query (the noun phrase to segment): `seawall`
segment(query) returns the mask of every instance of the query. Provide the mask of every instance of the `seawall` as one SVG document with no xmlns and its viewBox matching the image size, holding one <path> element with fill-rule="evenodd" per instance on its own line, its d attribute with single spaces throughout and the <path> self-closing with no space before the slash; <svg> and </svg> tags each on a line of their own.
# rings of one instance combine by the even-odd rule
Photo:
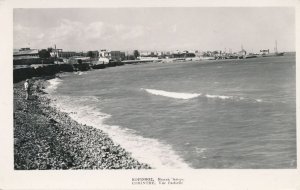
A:
<svg viewBox="0 0 300 190">
<path fill-rule="evenodd" d="M 78 63 L 50 64 L 38 64 L 34 62 L 23 64 L 22 63 L 21 65 L 31 65 L 31 67 L 24 67 L 14 68 L 13 73 L 13 82 L 15 83 L 19 82 L 28 78 L 37 77 L 49 76 L 54 75 L 60 72 L 64 72 L 83 71 L 87 71 L 93 69 L 103 69 L 108 67 L 112 67 L 121 66 L 126 64 L 130 64 L 141 63 L 144 61 L 134 60 L 129 60 L 127 61 L 113 61 L 106 64 L 93 64 L 86 62 L 88 63 Z M 19 64 L 15 64 L 15 62 L 14 61 L 14 65 L 19 65 Z"/>
<path fill-rule="evenodd" d="M 102 69 L 106 67 L 103 65 L 99 65 L 97 68 L 97 65 L 91 67 L 89 63 L 83 63 L 81 64 L 55 64 L 39 65 L 35 65 L 31 67 L 21 68 L 14 68 L 13 73 L 13 82 L 15 83 L 19 82 L 28 78 L 36 77 L 40 77 L 54 75 L 60 72 L 65 72 L 82 71 L 86 71 L 92 69 Z"/>
<path fill-rule="evenodd" d="M 112 67 L 121 66 L 125 64 L 124 62 L 115 61 L 104 64 L 99 64 L 83 63 L 69 64 L 71 63 L 59 64 L 40 64 L 38 65 L 34 64 L 29 67 L 14 68 L 13 71 L 13 82 L 15 83 L 19 82 L 28 78 L 37 77 L 49 76 L 54 75 L 60 72 L 64 72 L 83 71 L 87 71 L 93 69 L 103 69 L 107 67 Z M 127 62 L 126 64 L 132 64 L 131 62 Z"/>
<path fill-rule="evenodd" d="M 53 58 L 32 58 L 22 59 L 14 58 L 13 61 L 13 65 L 25 65 L 40 64 L 54 64 L 55 59 Z"/>
<path fill-rule="evenodd" d="M 33 67 L 19 68 L 15 68 L 13 71 L 13 82 L 15 83 L 19 82 L 28 78 L 37 77 L 39 77 L 53 75 L 60 72 L 70 72 L 74 71 L 74 66 L 70 64 L 51 64 L 47 65 L 42 65 Z"/>
</svg>

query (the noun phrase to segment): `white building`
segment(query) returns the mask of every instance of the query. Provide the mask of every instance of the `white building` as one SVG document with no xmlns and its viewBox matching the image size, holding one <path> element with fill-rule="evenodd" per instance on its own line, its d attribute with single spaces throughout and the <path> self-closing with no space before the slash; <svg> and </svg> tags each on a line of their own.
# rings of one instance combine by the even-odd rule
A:
<svg viewBox="0 0 300 190">
<path fill-rule="evenodd" d="M 108 51 L 105 49 L 101 50 L 100 49 L 99 56 L 100 58 L 104 58 L 111 59 L 111 55 L 110 51 Z"/>
</svg>

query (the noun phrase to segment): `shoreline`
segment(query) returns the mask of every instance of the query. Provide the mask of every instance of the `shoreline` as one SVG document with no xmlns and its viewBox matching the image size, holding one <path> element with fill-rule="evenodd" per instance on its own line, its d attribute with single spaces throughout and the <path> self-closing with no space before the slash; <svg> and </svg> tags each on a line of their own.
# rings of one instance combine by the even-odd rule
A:
<svg viewBox="0 0 300 190">
<path fill-rule="evenodd" d="M 101 130 L 90 126 L 80 124 L 72 119 L 69 115 L 54 108 L 49 105 L 50 101 L 43 89 L 45 89 L 47 82 L 45 78 L 32 79 L 32 87 L 30 100 L 25 100 L 25 93 L 23 89 L 23 81 L 13 84 L 14 92 L 14 170 L 53 169 L 151 169 L 150 165 L 142 163 L 131 157 L 131 154 L 119 145 L 116 145 L 108 135 Z"/>
<path fill-rule="evenodd" d="M 126 65 L 139 65 L 148 64 L 155 63 L 153 64 L 160 63 L 164 64 L 183 63 L 197 63 L 201 64 L 216 63 L 229 62 L 233 61 L 246 60 L 244 59 L 226 59 L 206 60 L 170 60 L 166 59 L 158 62 L 125 62 L 127 63 L 121 62 L 111 62 L 107 64 L 92 64 L 88 63 L 74 64 L 65 63 L 55 64 L 46 64 L 18 65 L 14 65 L 13 72 L 13 84 L 30 78 L 52 76 L 64 72 L 90 71 L 94 70 L 110 68 L 111 67 L 116 67 Z M 257 57 L 260 58 L 271 58 L 269 57 Z M 288 54 L 287 56 L 292 56 Z"/>
<path fill-rule="evenodd" d="M 52 79 L 46 81 L 51 84 L 46 88 L 46 92 L 51 96 L 48 96 L 51 101 L 51 106 L 63 112 L 67 113 L 71 118 L 79 123 L 93 127 L 101 130 L 109 136 L 114 142 L 118 144 L 130 153 L 133 158 L 147 164 L 156 169 L 171 168 L 175 169 L 184 168 L 191 168 L 173 149 L 171 145 L 157 139 L 144 137 L 136 133 L 135 130 L 131 130 L 118 125 L 110 125 L 105 122 L 112 115 L 102 112 L 102 108 L 90 106 L 88 106 L 84 103 L 87 97 L 70 97 L 67 95 L 60 95 L 55 93 L 57 87 L 64 80 L 59 77 Z M 89 102 L 88 104 L 96 105 L 98 101 L 98 98 L 92 96 L 88 96 Z M 73 102 L 78 102 L 75 104 L 71 103 Z"/>
<path fill-rule="evenodd" d="M 91 125 L 87 126 L 79 123 L 66 113 L 55 108 L 49 105 L 51 100 L 46 96 L 44 91 L 49 79 L 55 78 L 54 74 L 41 77 L 33 77 L 32 100 L 26 101 L 23 86 L 24 81 L 13 84 L 14 94 L 14 166 L 15 170 L 47 169 L 146 169 L 154 167 L 150 162 L 151 166 L 141 163 L 131 156 L 133 152 L 127 152 L 128 148 L 126 150 L 119 145 L 115 145 L 114 141 L 108 136 L 108 133 L 96 128 Z M 215 61 L 205 61 L 201 63 L 219 63 L 220 59 Z M 69 73 L 61 71 L 58 73 Z M 98 136 L 101 140 L 97 140 Z M 192 63 L 194 61 L 187 61 Z M 72 163 L 76 160 L 75 164 Z"/>
</svg>

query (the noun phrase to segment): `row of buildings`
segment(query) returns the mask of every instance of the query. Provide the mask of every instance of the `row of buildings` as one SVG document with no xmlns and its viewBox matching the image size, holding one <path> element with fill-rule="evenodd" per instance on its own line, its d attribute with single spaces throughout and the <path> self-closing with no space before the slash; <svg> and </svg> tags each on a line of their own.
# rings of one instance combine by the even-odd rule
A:
<svg viewBox="0 0 300 190">
<path fill-rule="evenodd" d="M 38 58 L 39 56 L 39 50 L 35 49 L 26 48 L 23 48 L 19 49 L 14 49 L 13 54 L 13 58 L 15 59 L 19 59 L 34 58 Z"/>
<path fill-rule="evenodd" d="M 99 61 L 104 63 L 106 62 L 115 61 L 132 60 L 136 59 L 140 60 L 163 59 L 182 59 L 198 57 L 198 58 L 211 59 L 229 59 L 248 58 L 255 57 L 261 55 L 266 55 L 271 52 L 268 50 L 260 50 L 260 52 L 256 54 L 248 52 L 242 48 L 240 52 L 213 51 L 207 51 L 201 52 L 196 50 L 188 51 L 187 50 L 183 51 L 175 50 L 177 51 L 142 51 L 140 52 L 136 50 L 130 52 L 116 51 L 109 51 L 105 49 L 98 51 L 88 51 L 84 52 L 68 51 L 63 51 L 63 49 L 57 49 L 55 45 L 55 48 L 49 48 L 43 51 L 49 52 L 49 57 L 51 57 L 65 62 L 69 59 L 80 59 L 85 60 L 90 59 Z M 41 57 L 40 52 L 41 50 L 36 49 L 32 49 L 28 48 L 22 48 L 18 50 L 14 50 L 14 55 L 13 53 L 14 60 L 21 59 L 32 59 Z"/>
<path fill-rule="evenodd" d="M 125 60 L 125 52 L 117 51 L 108 51 L 104 49 L 105 50 L 95 51 L 80 52 L 70 51 L 64 51 L 61 49 L 53 49 L 50 54 L 54 57 L 66 59 L 73 57 L 82 57 L 101 58 L 106 58 L 110 60 L 120 61 Z"/>
<path fill-rule="evenodd" d="M 112 61 L 122 61 L 126 59 L 126 57 L 125 52 L 117 51 L 109 51 L 105 50 L 95 51 L 80 52 L 72 51 L 63 51 L 63 49 L 49 48 L 48 49 L 43 51 L 49 52 L 49 57 L 55 58 L 59 60 L 65 61 L 72 58 L 79 59 L 85 59 L 89 58 L 94 60 L 97 59 L 102 59 L 102 61 L 107 62 L 114 60 Z M 24 48 L 23 48 L 16 50 L 14 50 L 13 55 L 14 60 L 26 59 L 30 59 L 41 58 L 41 53 L 40 55 L 41 50 L 35 49 L 31 49 L 28 47 Z"/>
<path fill-rule="evenodd" d="M 177 58 L 194 57 L 197 55 L 193 52 L 185 51 L 162 52 L 154 51 L 144 51 L 140 52 L 136 50 L 135 49 L 136 53 L 132 52 L 114 51 L 109 51 L 105 49 L 98 51 L 77 52 L 75 51 L 63 51 L 63 49 L 52 48 L 48 48 L 47 50 L 50 54 L 51 58 L 52 57 L 63 59 L 68 59 L 76 57 L 83 57 L 98 58 L 101 60 L 106 61 L 110 60 L 111 61 L 119 61 L 137 59 L 149 59 L 154 58 L 158 59 L 167 58 Z M 14 59 L 39 58 L 39 51 L 41 50 L 35 49 L 26 48 L 22 48 L 14 51 Z"/>
</svg>

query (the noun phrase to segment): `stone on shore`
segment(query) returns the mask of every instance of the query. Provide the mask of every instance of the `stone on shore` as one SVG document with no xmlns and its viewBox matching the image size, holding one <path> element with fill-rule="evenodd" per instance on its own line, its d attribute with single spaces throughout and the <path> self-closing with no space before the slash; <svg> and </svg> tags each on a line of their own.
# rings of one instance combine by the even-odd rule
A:
<svg viewBox="0 0 300 190">
<path fill-rule="evenodd" d="M 25 100 L 25 93 L 23 89 L 23 82 L 15 83 L 14 86 L 14 168 L 17 170 L 28 170 L 39 169 L 43 170 L 56 169 L 151 169 L 149 165 L 139 162 L 132 158 L 129 153 L 118 145 L 115 145 L 113 141 L 101 130 L 88 126 L 80 124 L 73 120 L 65 113 L 63 113 L 54 108 L 49 106 L 50 101 L 42 90 L 45 88 L 46 81 L 42 79 L 35 79 L 30 100 Z"/>
</svg>

